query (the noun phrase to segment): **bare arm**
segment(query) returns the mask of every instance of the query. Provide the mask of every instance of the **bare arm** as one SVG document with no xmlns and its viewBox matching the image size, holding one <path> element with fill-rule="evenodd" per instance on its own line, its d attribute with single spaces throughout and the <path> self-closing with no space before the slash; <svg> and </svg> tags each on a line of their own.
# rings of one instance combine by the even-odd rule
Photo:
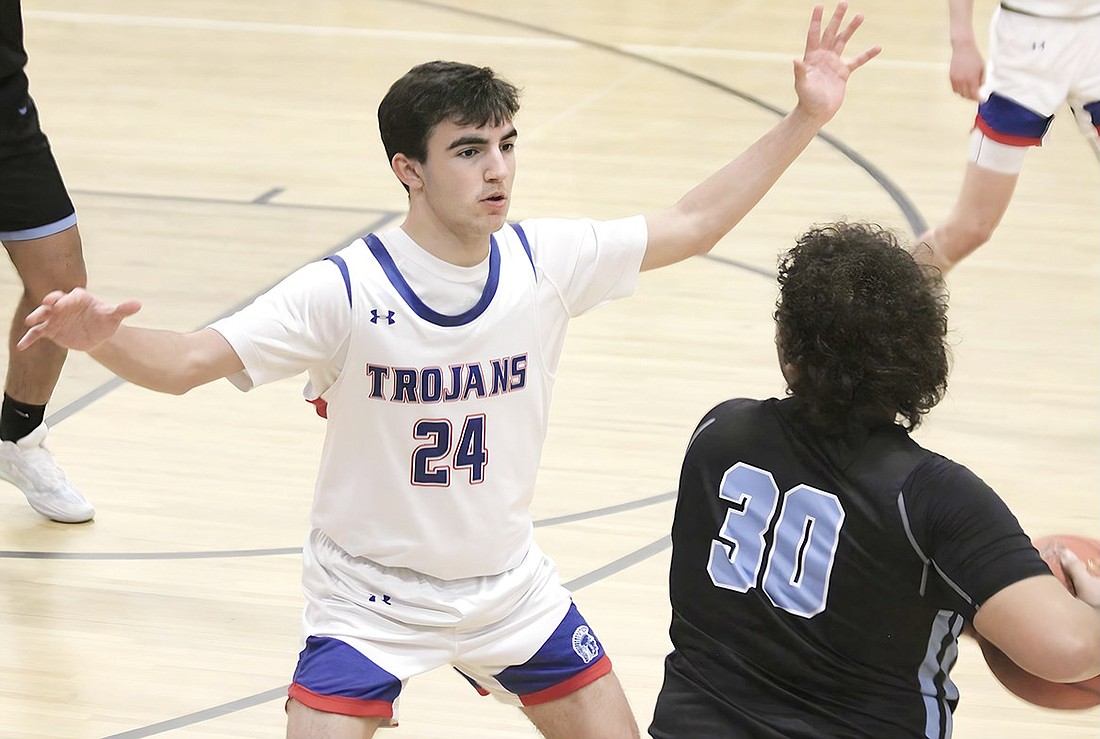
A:
<svg viewBox="0 0 1100 739">
<path fill-rule="evenodd" d="M 48 339 L 66 348 L 83 351 L 125 380 L 160 392 L 182 394 L 197 386 L 243 370 L 243 363 L 226 340 L 214 330 L 208 328 L 188 333 L 129 327 L 122 325 L 122 321 L 140 310 L 140 304 L 133 300 L 114 306 L 99 301 L 80 287 L 68 293 L 56 292 L 47 295 L 42 304 L 26 318 L 28 330 L 16 347 L 22 350 L 39 340 Z"/>
<path fill-rule="evenodd" d="M 1077 599 L 1052 575 L 1035 576 L 1012 584 L 988 599 L 978 611 L 974 619 L 974 628 L 1023 669 L 1042 678 L 1056 682 L 1075 682 L 1098 676 L 1100 669 L 1100 579 L 1084 571 L 1084 566 L 1078 559 L 1075 566 L 1064 558 L 1064 566 L 1079 587 Z"/>
<path fill-rule="evenodd" d="M 953 91 L 960 96 L 972 100 L 978 100 L 980 88 L 984 81 L 985 71 L 985 63 L 977 46 L 973 26 L 973 10 L 974 0 L 949 0 L 950 41 L 952 52 L 949 75 Z"/>
<path fill-rule="evenodd" d="M 847 4 L 840 1 L 826 27 L 822 29 L 823 8 L 816 5 L 812 15 L 803 58 L 794 62 L 795 81 L 798 103 L 793 111 L 737 158 L 698 185 L 671 207 L 646 215 L 649 237 L 641 269 L 646 270 L 671 264 L 708 251 L 753 208 L 836 112 L 842 103 L 849 75 L 880 52 L 880 47 L 872 47 L 847 63 L 842 58 L 845 46 L 864 19 L 858 14 L 845 28 L 841 28 Z"/>
</svg>

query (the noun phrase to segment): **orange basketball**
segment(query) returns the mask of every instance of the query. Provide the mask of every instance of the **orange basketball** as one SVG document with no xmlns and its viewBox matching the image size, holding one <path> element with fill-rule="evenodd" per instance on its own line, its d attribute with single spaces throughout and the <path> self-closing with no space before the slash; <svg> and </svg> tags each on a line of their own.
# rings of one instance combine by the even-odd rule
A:
<svg viewBox="0 0 1100 739">
<path fill-rule="evenodd" d="M 1004 687 L 1017 696 L 1033 704 L 1049 708 L 1070 710 L 1091 708 L 1100 704 L 1100 676 L 1078 683 L 1059 683 L 1047 681 L 1024 670 L 1011 661 L 1000 649 L 978 635 L 977 640 L 982 650 L 987 665 Z M 1070 549 L 1085 563 L 1095 562 L 1100 567 L 1100 541 L 1081 536 L 1067 535 L 1054 535 L 1035 539 L 1033 543 L 1053 573 L 1071 592 L 1075 592 L 1062 568 L 1058 553 L 1058 546 Z"/>
</svg>

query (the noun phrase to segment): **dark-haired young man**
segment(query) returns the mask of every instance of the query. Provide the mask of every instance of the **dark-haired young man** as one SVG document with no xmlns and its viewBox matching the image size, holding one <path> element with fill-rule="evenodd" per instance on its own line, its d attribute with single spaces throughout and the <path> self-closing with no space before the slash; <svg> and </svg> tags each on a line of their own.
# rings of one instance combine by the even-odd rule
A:
<svg viewBox="0 0 1100 739">
<path fill-rule="evenodd" d="M 946 305 L 937 270 L 920 266 L 889 232 L 870 225 L 840 223 L 808 231 L 780 262 L 776 341 L 779 361 L 791 398 L 729 400 L 707 413 L 693 434 L 684 460 L 673 527 L 671 652 L 649 734 L 658 739 L 817 739 L 821 737 L 949 738 L 958 693 L 948 674 L 957 657 L 957 640 L 967 622 L 1026 670 L 1052 681 L 1073 682 L 1100 674 L 1100 579 L 1088 574 L 1080 560 L 1066 561 L 1082 600 L 1074 599 L 1051 573 L 1000 497 L 966 468 L 919 446 L 908 434 L 941 399 L 947 384 Z"/>
<path fill-rule="evenodd" d="M 515 170 L 517 90 L 487 69 L 444 61 L 418 66 L 394 83 L 379 107 L 380 129 L 392 170 L 409 194 L 409 212 L 401 227 L 364 237 L 327 260 L 307 266 L 236 315 L 186 336 L 119 325 L 138 305 L 107 306 L 82 291 L 49 296 L 29 320 L 25 346 L 42 337 L 87 352 L 126 379 L 152 389 L 178 393 L 226 376 L 243 389 L 308 370 L 312 395 L 328 423 L 304 558 L 305 640 L 288 700 L 288 734 L 292 739 L 366 737 L 394 719 L 394 705 L 406 680 L 443 665 L 453 665 L 477 688 L 520 707 L 544 736 L 563 739 L 613 739 L 637 736 L 638 728 L 602 646 L 559 582 L 555 566 L 535 545 L 529 507 L 546 427 L 552 384 L 569 318 L 633 290 L 639 270 L 664 266 L 708 250 L 751 209 L 840 106 L 849 74 L 878 53 L 876 47 L 845 63 L 841 54 L 862 18 L 844 24 L 845 3 L 823 25 L 821 6 L 814 9 L 803 59 L 795 62 L 796 108 L 750 148 L 671 207 L 655 213 L 609 222 L 532 219 L 513 226 L 506 222 Z"/>
</svg>

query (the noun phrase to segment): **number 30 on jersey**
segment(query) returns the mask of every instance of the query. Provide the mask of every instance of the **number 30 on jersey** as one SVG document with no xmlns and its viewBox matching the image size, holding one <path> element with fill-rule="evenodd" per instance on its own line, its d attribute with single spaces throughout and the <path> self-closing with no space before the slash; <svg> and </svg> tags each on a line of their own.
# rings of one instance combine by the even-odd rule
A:
<svg viewBox="0 0 1100 739">
<path fill-rule="evenodd" d="M 775 606 L 795 615 L 810 618 L 824 610 L 827 602 L 829 582 L 845 514 L 838 498 L 834 495 L 806 485 L 798 485 L 781 494 L 770 472 L 739 462 L 724 473 L 718 496 L 731 504 L 717 538 L 713 540 L 707 569 L 714 586 L 745 593 L 758 585 Z M 765 534 L 772 531 L 771 550 L 766 547 Z"/>
</svg>

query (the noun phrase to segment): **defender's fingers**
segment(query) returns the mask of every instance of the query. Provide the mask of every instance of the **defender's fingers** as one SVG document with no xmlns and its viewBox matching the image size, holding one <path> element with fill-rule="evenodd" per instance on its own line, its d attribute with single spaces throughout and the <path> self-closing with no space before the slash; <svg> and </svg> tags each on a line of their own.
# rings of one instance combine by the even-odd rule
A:
<svg viewBox="0 0 1100 739">
<path fill-rule="evenodd" d="M 877 46 L 872 47 L 850 61 L 849 61 L 847 66 L 850 71 L 854 71 L 862 66 L 880 54 L 882 50 L 881 46 Z"/>
<path fill-rule="evenodd" d="M 838 31 L 848 7 L 847 3 L 842 1 L 838 3 L 821 37 L 821 47 L 834 48 L 838 41 Z"/>
<path fill-rule="evenodd" d="M 810 24 L 808 29 L 804 53 L 807 54 L 819 46 L 821 39 L 821 24 L 823 13 L 823 5 L 815 5 L 812 12 Z"/>
<path fill-rule="evenodd" d="M 852 37 L 857 29 L 861 26 L 866 17 L 861 14 L 857 14 L 838 36 L 837 43 L 840 45 L 838 51 L 842 49 Z"/>
</svg>

